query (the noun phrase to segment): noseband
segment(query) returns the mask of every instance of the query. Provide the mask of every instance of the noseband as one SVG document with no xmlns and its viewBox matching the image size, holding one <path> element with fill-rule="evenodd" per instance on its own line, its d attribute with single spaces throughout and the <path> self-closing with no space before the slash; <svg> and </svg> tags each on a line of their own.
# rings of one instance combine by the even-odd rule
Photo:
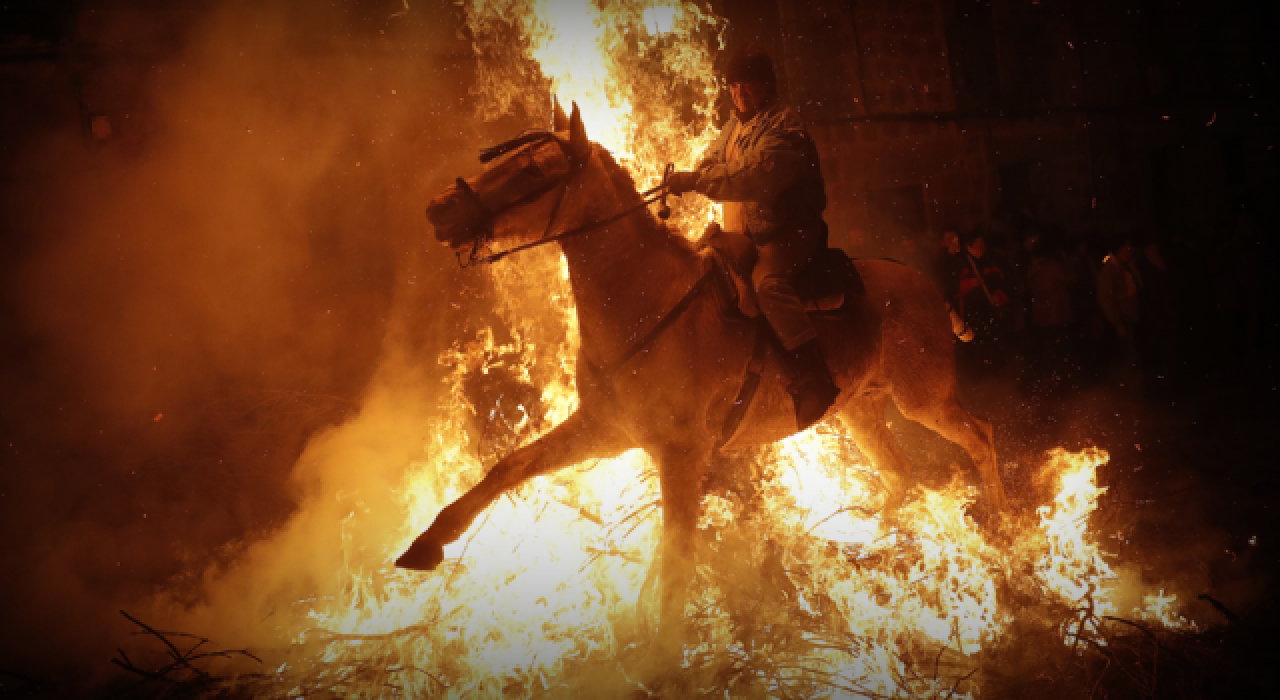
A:
<svg viewBox="0 0 1280 700">
<path fill-rule="evenodd" d="M 584 224 L 553 236 L 549 235 L 553 228 L 558 212 L 573 178 L 585 167 L 585 161 L 580 162 L 569 153 L 564 152 L 571 166 L 568 174 L 558 177 L 546 187 L 535 191 L 496 211 L 490 211 L 470 185 L 462 177 L 456 178 L 456 185 L 462 198 L 468 201 L 482 216 L 485 233 L 476 237 L 466 258 L 457 252 L 460 267 L 468 267 L 477 264 L 492 264 L 512 254 L 588 232 L 607 226 L 661 199 L 665 207 L 668 177 L 674 167 L 669 164 L 659 185 L 640 194 L 641 202 L 606 218 Z M 538 240 L 499 252 L 488 252 L 488 245 L 493 239 L 493 222 L 502 212 L 537 199 L 558 185 L 560 190 L 552 209 L 542 236 Z M 551 132 L 531 131 L 504 143 L 481 150 L 480 161 L 485 163 L 528 144 L 556 138 Z"/>
</svg>

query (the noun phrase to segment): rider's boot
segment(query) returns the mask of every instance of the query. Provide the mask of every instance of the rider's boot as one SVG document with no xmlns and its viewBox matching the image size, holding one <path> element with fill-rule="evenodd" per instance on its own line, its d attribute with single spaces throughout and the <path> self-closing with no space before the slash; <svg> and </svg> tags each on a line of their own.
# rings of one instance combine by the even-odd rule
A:
<svg viewBox="0 0 1280 700">
<path fill-rule="evenodd" d="M 833 382 L 819 341 L 815 338 L 782 355 L 790 377 L 790 383 L 787 389 L 793 400 L 798 431 L 805 430 L 824 417 L 840 393 L 839 387 Z"/>
</svg>

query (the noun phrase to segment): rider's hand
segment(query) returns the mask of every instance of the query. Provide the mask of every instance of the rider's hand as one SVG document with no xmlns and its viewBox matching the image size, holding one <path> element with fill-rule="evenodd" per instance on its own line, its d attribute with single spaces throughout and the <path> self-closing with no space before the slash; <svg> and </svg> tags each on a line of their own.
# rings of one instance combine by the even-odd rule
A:
<svg viewBox="0 0 1280 700">
<path fill-rule="evenodd" d="M 695 191 L 698 179 L 698 173 L 693 171 L 675 171 L 670 174 L 666 182 L 667 187 L 669 192 L 674 195 L 681 195 L 687 192 Z"/>
</svg>

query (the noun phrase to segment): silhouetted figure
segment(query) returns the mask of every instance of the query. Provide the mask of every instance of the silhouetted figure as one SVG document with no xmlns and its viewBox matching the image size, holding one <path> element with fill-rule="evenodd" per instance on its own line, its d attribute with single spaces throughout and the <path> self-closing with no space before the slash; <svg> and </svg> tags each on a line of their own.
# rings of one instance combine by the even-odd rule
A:
<svg viewBox="0 0 1280 700">
<path fill-rule="evenodd" d="M 1010 276 L 1008 266 L 1001 256 L 987 248 L 986 232 L 980 228 L 966 234 L 962 240 L 964 263 L 959 275 L 956 300 L 953 305 L 977 335 L 973 342 L 960 346 L 957 359 L 971 376 L 983 376 L 999 368 L 1008 357 L 1010 340 L 1009 298 L 1007 290 Z"/>
<path fill-rule="evenodd" d="M 1067 261 L 1061 238 L 1055 235 L 1044 235 L 1038 238 L 1032 249 L 1027 281 L 1031 320 L 1030 369 L 1029 374 L 1036 394 L 1052 395 L 1071 378 L 1079 375 L 1073 342 L 1078 333 L 1072 298 L 1077 273 Z"/>
<path fill-rule="evenodd" d="M 967 267 L 967 257 L 961 254 L 960 236 L 954 230 L 947 230 L 941 235 L 939 247 L 934 258 L 931 270 L 931 277 L 949 301 L 953 300 L 958 292 L 959 277 L 962 270 Z"/>
<path fill-rule="evenodd" d="M 1075 347 L 1074 357 L 1078 359 L 1078 369 L 1082 374 L 1082 379 L 1096 379 L 1115 345 L 1110 325 L 1097 301 L 1097 278 L 1107 251 L 1099 231 L 1093 229 L 1087 235 L 1076 240 L 1067 252 L 1066 261 L 1076 280 L 1072 287 L 1072 307 L 1079 332 L 1072 342 Z"/>
<path fill-rule="evenodd" d="M 1145 385 L 1148 394 L 1154 397 L 1166 396 L 1174 382 L 1177 364 L 1178 309 L 1176 279 L 1163 255 L 1161 244 L 1149 241 L 1144 247 L 1141 255 L 1137 257 L 1136 266 L 1143 283 L 1140 343 L 1144 366 L 1147 370 Z"/>
<path fill-rule="evenodd" d="M 1029 328 L 1031 324 L 1030 291 L 1029 276 L 1034 247 L 1046 234 L 1046 227 L 1029 222 L 1021 228 L 1014 230 L 1009 247 L 1005 253 L 1005 259 L 1009 261 L 1011 277 L 1006 290 L 1010 298 L 1012 309 L 1013 328 L 1020 336 L 1030 336 Z"/>
<path fill-rule="evenodd" d="M 1133 260 L 1133 242 L 1130 236 L 1115 239 L 1098 275 L 1098 303 L 1111 326 L 1117 343 L 1117 361 L 1124 381 L 1140 367 L 1139 338 L 1142 306 L 1143 280 Z"/>
<path fill-rule="evenodd" d="M 1232 348 L 1226 355 L 1219 355 L 1218 362 L 1228 359 L 1240 360 L 1244 356 L 1252 356 L 1267 345 L 1260 336 L 1267 323 L 1264 316 L 1269 305 L 1264 301 L 1262 277 L 1262 267 L 1270 263 L 1270 257 L 1264 253 L 1253 217 L 1247 213 L 1241 213 L 1232 221 L 1225 224 L 1217 237 L 1208 262 L 1214 301 L 1210 326 L 1209 347 L 1220 352 L 1225 346 L 1213 343 L 1213 338 L 1234 338 L 1241 342 L 1227 346 Z"/>
</svg>

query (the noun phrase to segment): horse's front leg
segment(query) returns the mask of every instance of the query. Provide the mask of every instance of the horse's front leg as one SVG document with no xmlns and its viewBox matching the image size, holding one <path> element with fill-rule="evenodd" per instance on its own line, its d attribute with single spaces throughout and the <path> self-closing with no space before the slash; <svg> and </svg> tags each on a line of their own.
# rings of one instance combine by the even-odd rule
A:
<svg viewBox="0 0 1280 700">
<path fill-rule="evenodd" d="M 682 646 L 688 641 L 684 613 L 688 592 L 695 570 L 696 530 L 703 496 L 702 480 L 710 461 L 710 450 L 671 447 L 660 451 L 655 457 L 658 462 L 661 485 L 663 524 L 659 626 L 652 660 L 658 673 L 665 676 L 679 671 Z"/>
<path fill-rule="evenodd" d="M 461 537 L 481 512 L 506 491 L 534 477 L 589 459 L 615 457 L 630 447 L 621 434 L 609 426 L 591 418 L 579 410 L 543 437 L 517 450 L 496 464 L 479 483 L 453 503 L 445 507 L 431 524 L 396 561 L 396 567 L 426 571 L 432 570 L 443 561 L 443 547 Z"/>
</svg>

